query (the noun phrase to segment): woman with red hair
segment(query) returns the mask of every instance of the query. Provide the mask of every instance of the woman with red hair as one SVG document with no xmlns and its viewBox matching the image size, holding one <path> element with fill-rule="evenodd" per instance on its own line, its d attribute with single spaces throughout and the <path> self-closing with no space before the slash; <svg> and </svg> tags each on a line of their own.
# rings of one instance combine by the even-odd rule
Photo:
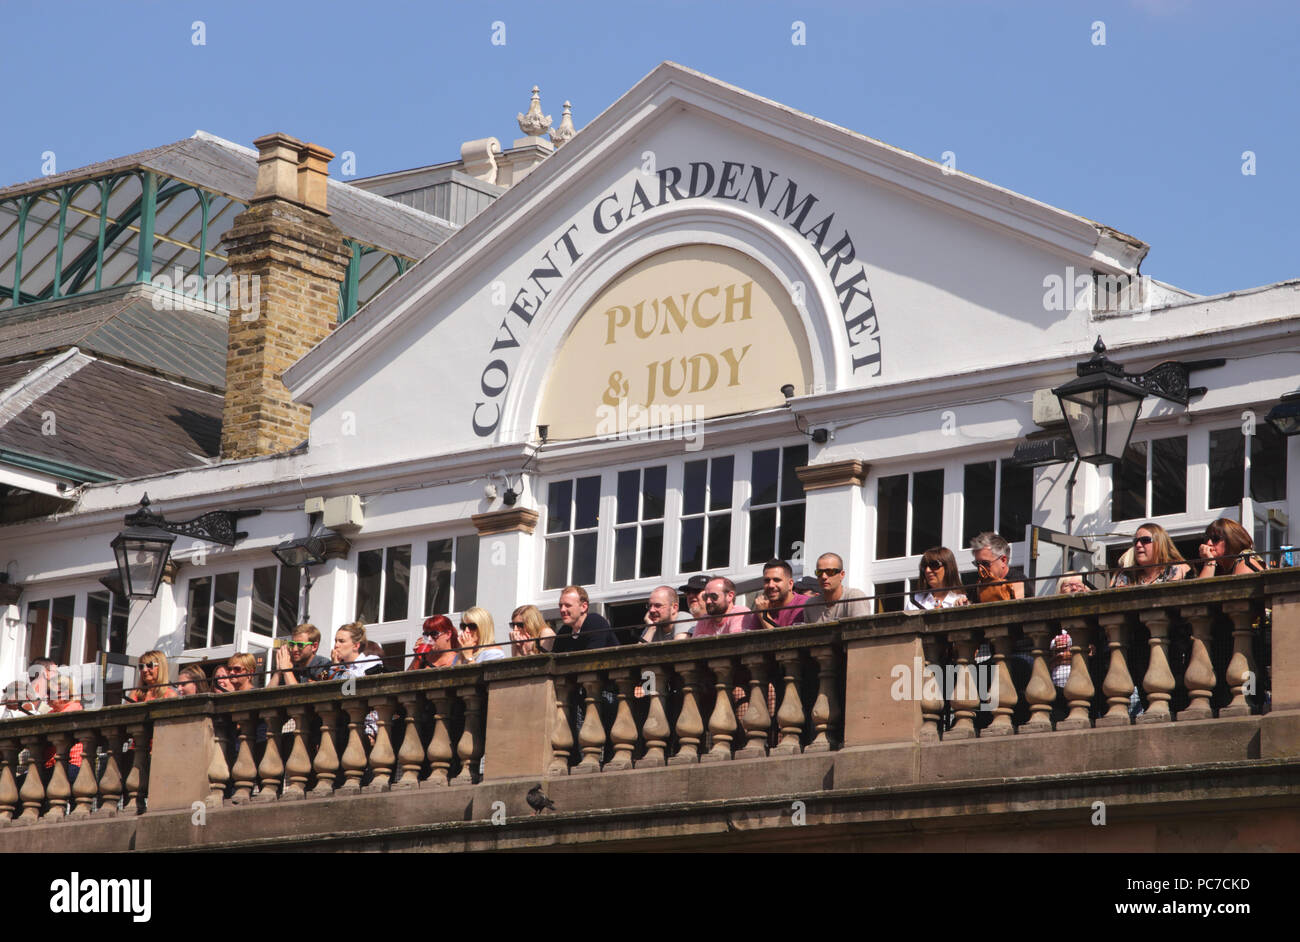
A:
<svg viewBox="0 0 1300 942">
<path fill-rule="evenodd" d="M 455 626 L 445 615 L 435 615 L 426 619 L 423 625 L 423 635 L 416 643 L 413 660 L 407 670 L 448 667 L 455 663 L 460 647 L 458 633 Z"/>
</svg>

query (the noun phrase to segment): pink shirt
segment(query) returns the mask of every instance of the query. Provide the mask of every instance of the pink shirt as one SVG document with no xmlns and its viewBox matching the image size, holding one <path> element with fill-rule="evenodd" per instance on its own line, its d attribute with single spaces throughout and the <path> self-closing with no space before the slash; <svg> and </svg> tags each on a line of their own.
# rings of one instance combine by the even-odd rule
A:
<svg viewBox="0 0 1300 942">
<path fill-rule="evenodd" d="M 692 636 L 698 637 L 723 634 L 738 633 L 742 631 L 754 630 L 760 627 L 758 617 L 747 608 L 733 604 L 723 616 L 716 618 L 705 618 L 698 621 Z"/>
</svg>

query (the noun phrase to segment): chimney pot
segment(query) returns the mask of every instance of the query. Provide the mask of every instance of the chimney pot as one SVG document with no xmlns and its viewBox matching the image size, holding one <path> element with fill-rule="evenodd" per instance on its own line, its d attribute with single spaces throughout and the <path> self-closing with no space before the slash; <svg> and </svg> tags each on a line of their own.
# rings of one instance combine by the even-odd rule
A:
<svg viewBox="0 0 1300 942">
<path fill-rule="evenodd" d="M 298 173 L 303 143 L 290 135 L 276 132 L 256 139 L 254 143 L 258 150 L 258 172 L 254 200 L 277 198 L 299 201 L 299 190 Z"/>
<path fill-rule="evenodd" d="M 297 181 L 298 201 L 308 207 L 322 213 L 327 213 L 327 198 L 328 164 L 335 156 L 333 152 L 317 144 L 305 143 L 301 147 L 297 172 Z"/>
</svg>

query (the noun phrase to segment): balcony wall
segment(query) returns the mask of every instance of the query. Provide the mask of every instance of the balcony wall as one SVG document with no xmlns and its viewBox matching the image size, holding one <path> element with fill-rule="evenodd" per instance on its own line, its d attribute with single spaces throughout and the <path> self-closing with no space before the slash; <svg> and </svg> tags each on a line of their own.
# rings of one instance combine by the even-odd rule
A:
<svg viewBox="0 0 1300 942">
<path fill-rule="evenodd" d="M 0 722 L 0 851 L 170 849 L 510 849 L 535 847 L 1124 850 L 1300 850 L 1300 569 L 1256 575 L 1030 600 L 566 655 L 533 657 L 358 680 L 197 697 Z M 1063 629 L 1071 635 L 1072 672 L 1060 704 L 1049 674 L 1049 641 Z M 557 808 L 534 816 L 525 795 L 540 782 Z M 77 742 L 86 758 L 79 773 L 68 757 Z M 926 684 L 930 664 L 947 680 Z"/>
</svg>

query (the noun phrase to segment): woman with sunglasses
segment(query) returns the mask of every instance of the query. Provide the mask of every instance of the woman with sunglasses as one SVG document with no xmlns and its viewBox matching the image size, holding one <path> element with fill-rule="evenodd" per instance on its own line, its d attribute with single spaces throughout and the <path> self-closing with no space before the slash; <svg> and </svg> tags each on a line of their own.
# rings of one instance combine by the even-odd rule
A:
<svg viewBox="0 0 1300 942">
<path fill-rule="evenodd" d="M 461 650 L 455 662 L 459 664 L 490 661 L 505 658 L 504 652 L 494 644 L 495 638 L 494 622 L 489 612 L 480 607 L 472 607 L 464 612 L 461 619 L 459 639 Z"/>
<path fill-rule="evenodd" d="M 159 650 L 150 650 L 141 655 L 139 663 L 140 679 L 139 686 L 125 694 L 124 699 L 130 702 L 144 702 L 160 699 L 173 698 L 177 696 L 177 692 L 170 684 L 168 664 L 165 654 Z"/>
<path fill-rule="evenodd" d="M 908 595 L 904 601 L 904 611 L 929 610 L 959 606 L 969 604 L 969 599 L 960 578 L 954 554 L 946 546 L 931 547 L 923 553 L 920 561 L 918 585 L 925 588 Z"/>
<path fill-rule="evenodd" d="M 1198 578 L 1220 575 L 1237 575 L 1262 571 L 1267 567 L 1264 562 L 1253 550 L 1253 539 L 1247 530 L 1235 521 L 1225 518 L 1218 518 L 1207 527 L 1204 541 L 1199 547 Z"/>
<path fill-rule="evenodd" d="M 1114 587 L 1146 585 L 1186 579 L 1191 570 L 1162 526 L 1148 522 L 1138 528 L 1133 539 L 1133 565 L 1117 574 L 1114 583 Z"/>
<path fill-rule="evenodd" d="M 532 605 L 526 605 L 518 608 L 512 613 L 509 630 L 513 656 L 525 656 L 550 651 L 556 633 L 546 622 L 537 607 Z"/>
<path fill-rule="evenodd" d="M 435 615 L 426 619 L 423 624 L 423 634 L 416 644 L 413 659 L 407 670 L 448 667 L 454 664 L 459 651 L 459 636 L 455 626 L 445 615 Z"/>
</svg>

